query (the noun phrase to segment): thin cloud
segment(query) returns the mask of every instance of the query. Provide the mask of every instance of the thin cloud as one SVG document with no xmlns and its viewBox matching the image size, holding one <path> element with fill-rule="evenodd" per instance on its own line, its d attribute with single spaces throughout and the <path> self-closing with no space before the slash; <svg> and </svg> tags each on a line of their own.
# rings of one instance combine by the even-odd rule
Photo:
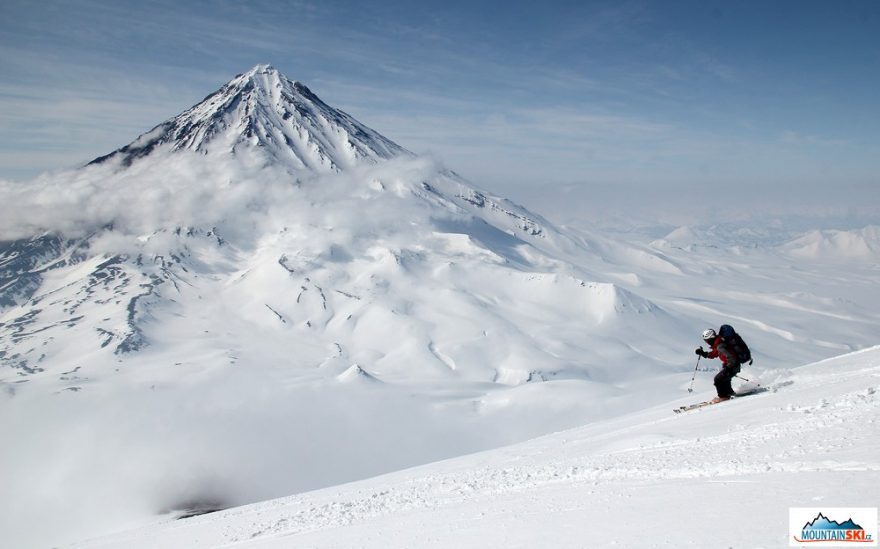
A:
<svg viewBox="0 0 880 549">
<path fill-rule="evenodd" d="M 849 140 L 829 138 L 813 135 L 806 134 L 790 130 L 785 130 L 779 139 L 784 143 L 792 145 L 805 146 L 836 147 L 841 147 L 849 145 Z"/>
</svg>

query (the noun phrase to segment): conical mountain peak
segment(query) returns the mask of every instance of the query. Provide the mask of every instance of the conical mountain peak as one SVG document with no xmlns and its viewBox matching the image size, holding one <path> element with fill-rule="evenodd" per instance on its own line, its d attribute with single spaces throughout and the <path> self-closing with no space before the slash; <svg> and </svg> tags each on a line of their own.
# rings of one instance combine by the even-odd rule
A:
<svg viewBox="0 0 880 549">
<path fill-rule="evenodd" d="M 285 86 L 296 87 L 297 83 L 289 79 L 274 67 L 268 64 L 258 64 L 247 71 L 238 75 L 230 81 L 224 87 L 230 87 L 243 89 L 246 88 L 257 89 L 262 91 L 271 93 L 272 89 L 280 89 Z"/>
<path fill-rule="evenodd" d="M 271 65 L 260 64 L 237 76 L 193 107 L 142 135 L 132 143 L 91 163 L 119 162 L 124 167 L 144 157 L 160 157 L 160 152 L 195 151 L 206 155 L 242 153 L 248 151 L 263 155 L 268 161 L 284 163 L 293 169 L 318 172 L 339 171 L 364 162 L 371 163 L 410 153 L 398 145 L 362 124 L 349 115 L 326 104 L 302 83 L 292 81 Z"/>
<path fill-rule="evenodd" d="M 281 73 L 273 66 L 269 64 L 257 64 L 249 70 L 239 76 L 245 76 L 249 77 L 258 74 L 269 74 L 281 77 Z"/>
</svg>

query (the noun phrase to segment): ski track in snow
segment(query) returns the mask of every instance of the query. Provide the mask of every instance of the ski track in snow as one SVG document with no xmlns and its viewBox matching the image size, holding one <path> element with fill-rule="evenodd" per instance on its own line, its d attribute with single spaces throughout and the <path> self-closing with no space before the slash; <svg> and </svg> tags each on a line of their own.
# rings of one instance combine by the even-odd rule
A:
<svg viewBox="0 0 880 549">
<path fill-rule="evenodd" d="M 450 460 L 355 483 L 147 528 L 79 547 L 187 546 L 284 547 L 298 545 L 299 535 L 314 533 L 323 547 L 346 546 L 345 526 L 367 527 L 380 521 L 393 531 L 394 517 L 407 518 L 427 512 L 441 520 L 465 506 L 490 513 L 498 503 L 534 500 L 536 505 L 581 505 L 592 500 L 614 502 L 638 486 L 667 486 L 671 501 L 681 505 L 674 492 L 695 479 L 717 483 L 761 483 L 763 478 L 773 478 L 773 484 L 796 485 L 809 475 L 860 474 L 861 483 L 872 494 L 880 487 L 880 444 L 877 425 L 880 400 L 880 347 L 796 370 L 791 383 L 774 390 L 677 416 L 664 407 L 548 436 L 506 448 Z M 446 532 L 431 543 L 416 532 L 405 532 L 405 539 L 425 541 L 429 546 L 458 546 L 469 539 L 467 532 Z M 579 501 L 559 500 L 557 491 L 576 496 Z M 796 507 L 796 499 L 779 505 Z M 567 544 L 577 546 L 580 538 L 573 538 Z M 538 516 L 551 511 L 534 509 Z"/>
</svg>

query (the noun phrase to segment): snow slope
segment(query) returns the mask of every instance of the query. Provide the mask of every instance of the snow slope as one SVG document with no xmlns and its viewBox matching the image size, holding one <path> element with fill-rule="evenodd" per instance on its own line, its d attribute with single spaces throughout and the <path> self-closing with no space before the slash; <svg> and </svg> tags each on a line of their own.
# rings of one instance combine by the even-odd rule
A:
<svg viewBox="0 0 880 549">
<path fill-rule="evenodd" d="M 179 521 L 170 519 L 74 547 L 323 547 L 582 547 L 586 546 L 659 547 L 786 547 L 788 507 L 876 506 L 880 483 L 880 347 L 873 348 L 798 368 L 764 381 L 772 390 L 681 415 L 672 414 L 671 408 L 694 397 L 499 449 L 432 464 L 353 483 Z"/>
</svg>

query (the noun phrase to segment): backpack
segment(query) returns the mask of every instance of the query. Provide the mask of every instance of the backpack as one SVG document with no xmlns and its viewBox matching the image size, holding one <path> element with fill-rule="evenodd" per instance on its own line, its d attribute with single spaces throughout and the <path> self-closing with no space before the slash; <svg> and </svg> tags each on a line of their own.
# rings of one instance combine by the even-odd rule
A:
<svg viewBox="0 0 880 549">
<path fill-rule="evenodd" d="M 720 326 L 718 334 L 733 350 L 740 364 L 744 364 L 750 362 L 752 357 L 751 356 L 750 350 L 740 335 L 736 332 L 732 326 L 726 324 L 721 326 Z"/>
</svg>

